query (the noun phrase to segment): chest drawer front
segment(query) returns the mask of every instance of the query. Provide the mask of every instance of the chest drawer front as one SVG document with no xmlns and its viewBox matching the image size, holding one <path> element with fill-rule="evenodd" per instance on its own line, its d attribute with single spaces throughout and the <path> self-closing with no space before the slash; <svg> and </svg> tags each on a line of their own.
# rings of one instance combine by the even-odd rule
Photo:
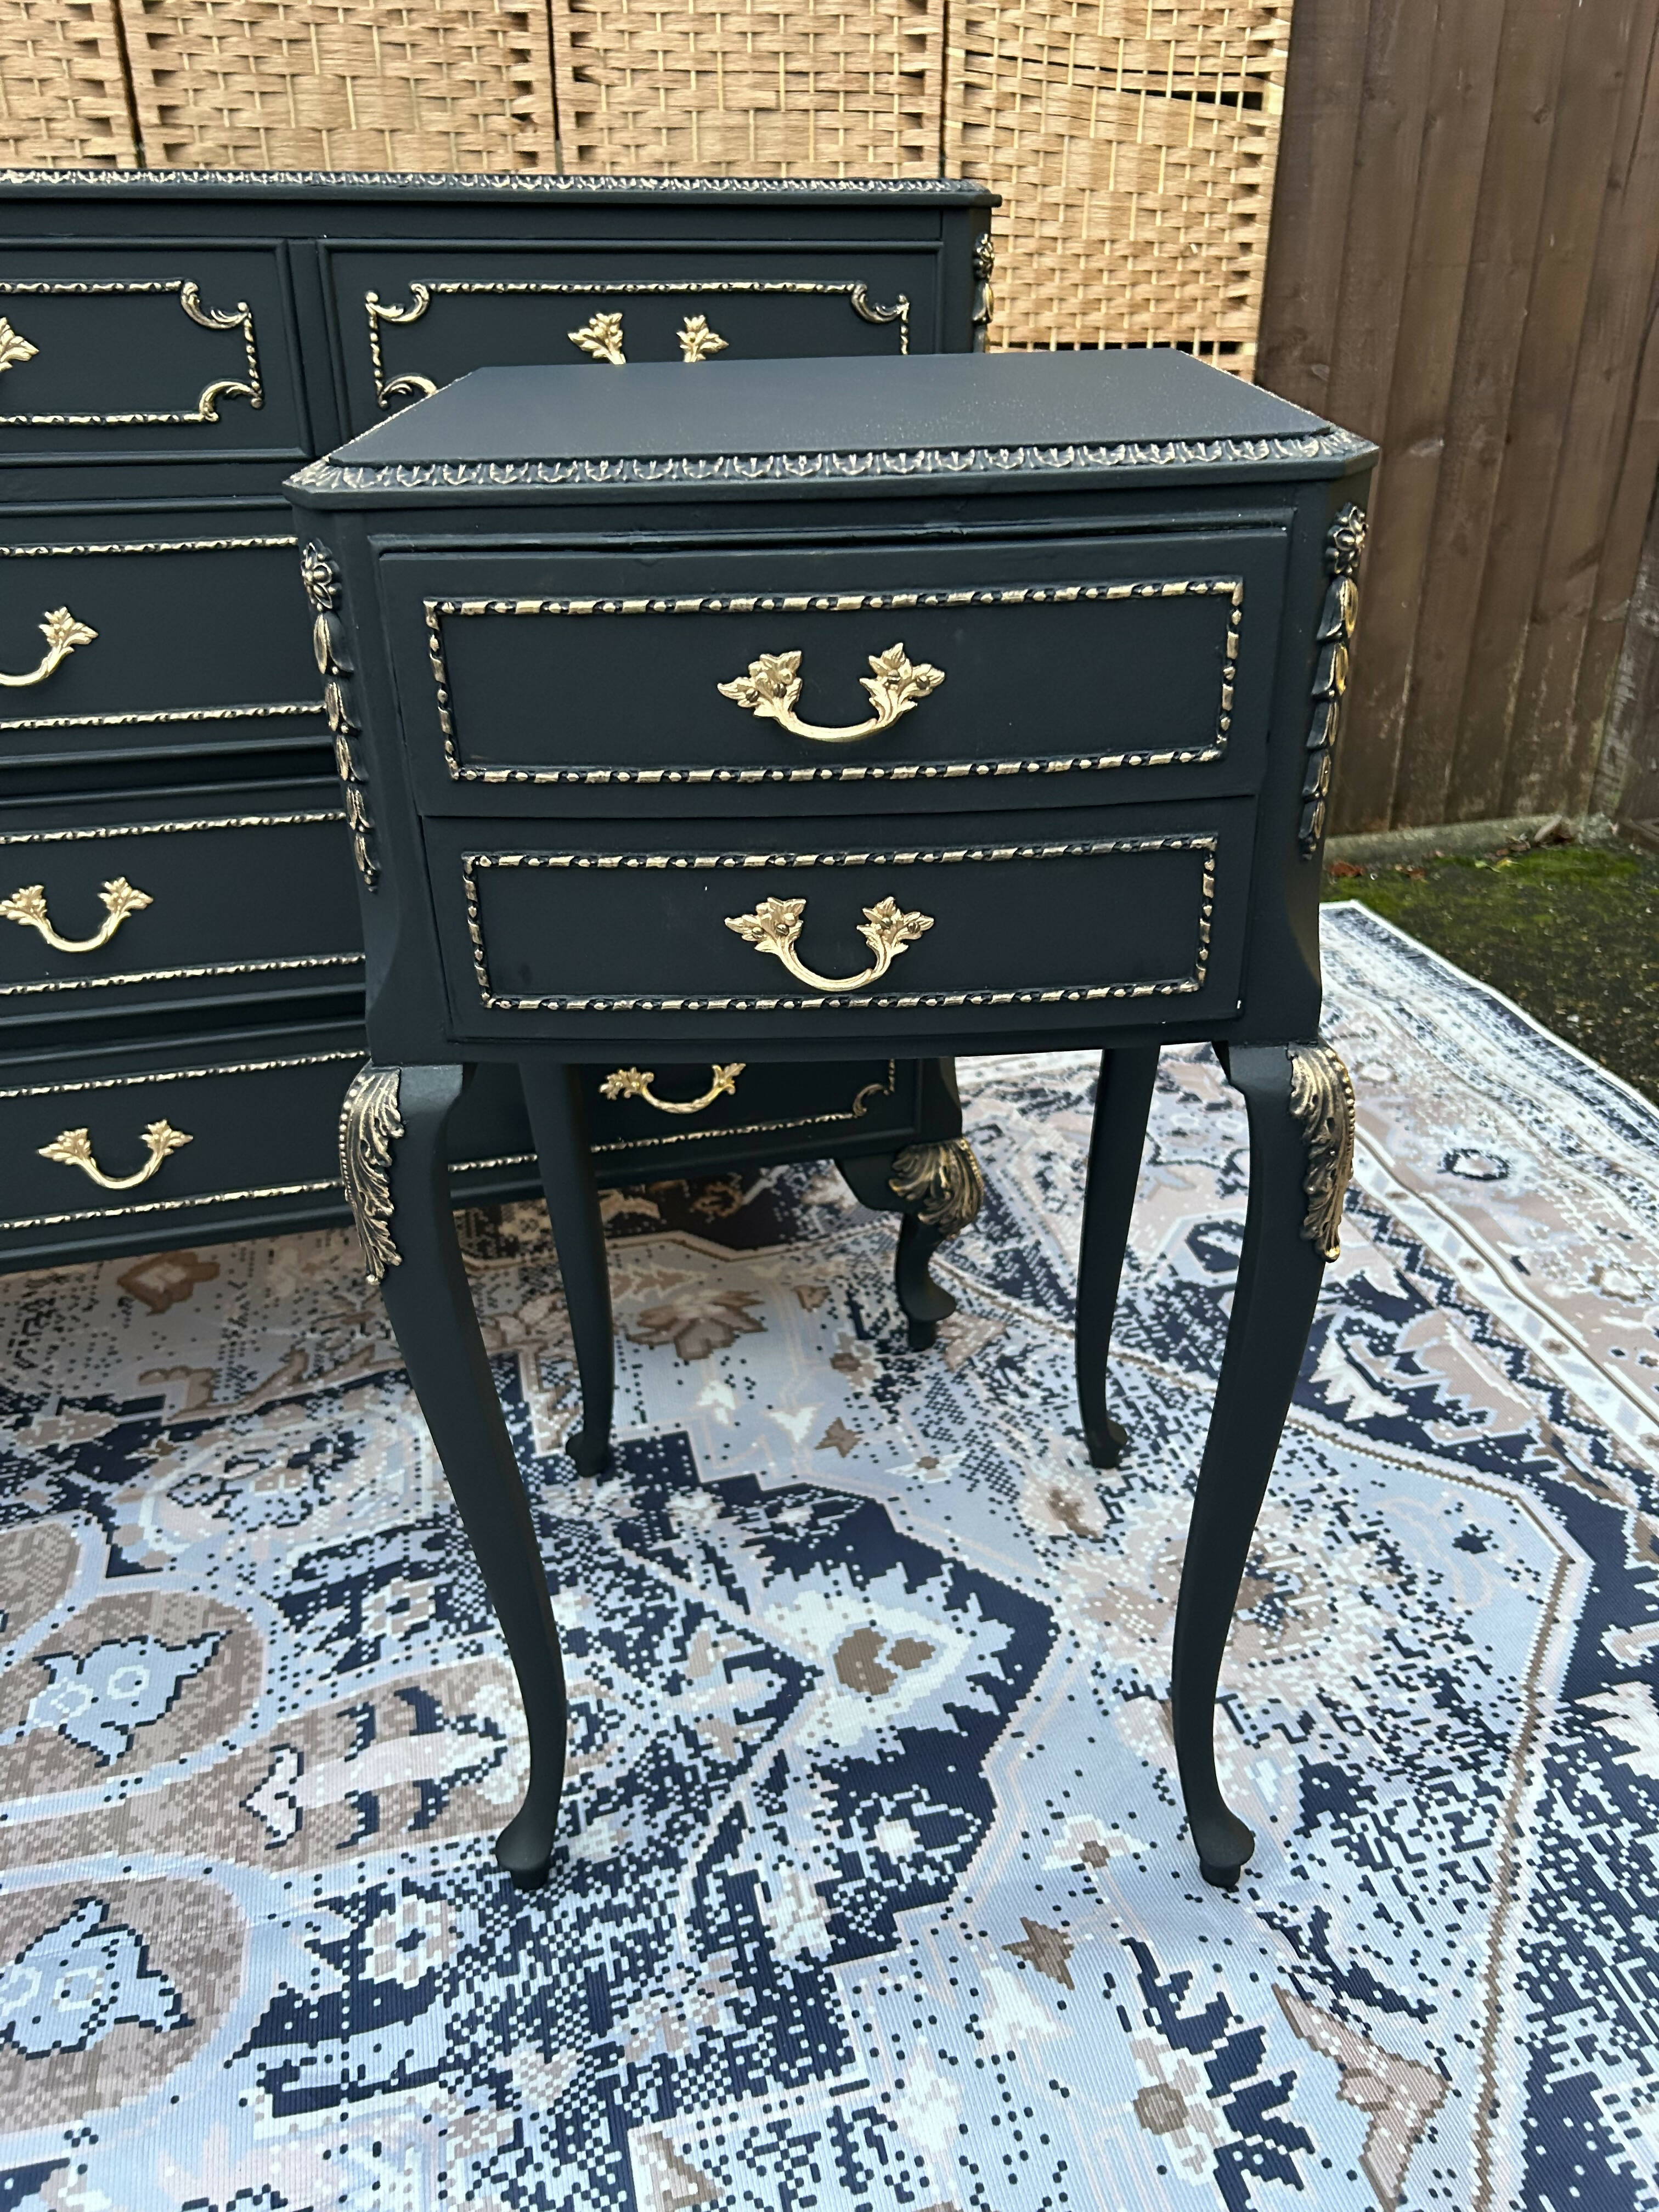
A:
<svg viewBox="0 0 1659 2212">
<path fill-rule="evenodd" d="M 937 257 L 924 250 L 868 249 L 811 253 L 786 246 L 641 251 L 623 246 L 545 252 L 402 246 L 330 252 L 330 282 L 345 356 L 349 422 L 356 432 L 479 366 L 588 362 L 605 368 L 651 361 L 696 366 L 745 358 L 932 351 L 936 345 Z"/>
<path fill-rule="evenodd" d="M 811 1136 L 829 1157 L 841 1146 L 870 1147 L 885 1133 L 902 1142 L 916 1114 L 916 1063 L 876 1059 L 815 1064 L 671 1063 L 659 1054 L 647 1066 L 617 1062 L 583 1069 L 591 1142 L 598 1171 L 607 1179 L 696 1173 L 708 1155 L 719 1152 L 721 1166 L 729 1164 L 733 1146 L 760 1158 L 780 1146 L 797 1147 Z"/>
<path fill-rule="evenodd" d="M 903 820 L 859 823 L 871 839 L 757 852 L 738 827 L 700 848 L 586 850 L 477 842 L 462 823 L 428 826 L 453 1023 L 461 1035 L 535 1034 L 556 1024 L 580 1035 L 580 1018 L 647 1013 L 709 1017 L 711 1031 L 836 1038 L 875 1015 L 911 1035 L 918 1012 L 1001 1020 L 1008 1009 L 1122 1008 L 1130 1019 L 1186 1004 L 1208 1011 L 1235 1004 L 1253 807 L 1240 800 L 1160 824 L 1031 816 L 972 818 L 948 825 L 969 841 L 908 842 Z"/>
<path fill-rule="evenodd" d="M 211 459 L 231 454 L 286 457 L 308 444 L 294 360 L 288 296 L 278 248 L 271 246 L 214 246 L 182 240 L 167 246 L 8 248 L 0 257 L 0 457 L 11 463 L 33 459 Z"/>
<path fill-rule="evenodd" d="M 349 834 L 331 787 L 298 787 L 291 795 L 311 803 L 234 814 L 0 831 L 0 1020 L 84 1014 L 134 1004 L 349 987 L 362 969 Z"/>
<path fill-rule="evenodd" d="M 1223 787 L 1254 772 L 1265 736 L 1285 556 L 1282 533 L 1262 531 L 1119 538 L 1066 544 L 842 552 L 810 562 L 775 555 L 538 562 L 525 556 L 389 556 L 381 564 L 398 650 L 400 689 L 426 804 L 449 806 L 500 785 L 627 786 L 642 806 L 689 788 L 732 784 L 875 787 L 894 803 L 922 803 L 940 781 L 994 781 L 998 804 L 1048 804 L 1048 779 L 1072 770 L 1150 787 L 1171 772 Z"/>
<path fill-rule="evenodd" d="M 364 1054 L 349 1048 L 287 1054 L 256 1052 L 213 1064 L 88 1078 L 83 1081 L 15 1085 L 0 1091 L 0 1139 L 8 1163 L 5 1208 L 0 1218 L 0 1256 L 7 1238 L 86 1223 L 133 1224 L 177 1212 L 183 1226 L 200 1210 L 217 1204 L 299 1197 L 327 1192 L 338 1182 L 336 1133 L 341 1101 Z"/>
<path fill-rule="evenodd" d="M 127 753 L 269 748 L 327 737 L 295 537 L 273 514 L 267 529 L 250 528 L 243 513 L 156 518 L 155 533 L 124 538 L 100 532 L 52 543 L 27 538 L 0 544 L 0 768 L 64 757 L 93 758 Z"/>
</svg>

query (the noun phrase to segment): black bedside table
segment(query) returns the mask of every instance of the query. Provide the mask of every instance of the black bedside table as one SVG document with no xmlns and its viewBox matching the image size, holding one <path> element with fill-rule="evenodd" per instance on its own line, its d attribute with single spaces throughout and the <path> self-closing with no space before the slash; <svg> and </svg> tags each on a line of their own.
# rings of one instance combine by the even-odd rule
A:
<svg viewBox="0 0 1659 2212">
<path fill-rule="evenodd" d="M 332 721 L 373 862 L 362 894 L 373 1061 L 347 1097 L 341 1157 L 365 1247 L 507 1636 L 529 1713 L 533 1776 L 497 1855 L 522 1878 L 546 1869 L 562 1777 L 564 1691 L 544 1574 L 465 1285 L 448 1207 L 443 1128 L 471 1065 L 510 1060 L 523 1079 L 571 1310 L 585 1413 L 570 1449 L 591 1470 L 608 1452 L 612 1342 L 579 1067 L 600 1060 L 755 1064 L 1100 1045 L 1103 1052 L 1079 1270 L 1078 1365 L 1083 1425 L 1096 1461 L 1113 1464 L 1123 1439 L 1105 1412 L 1106 1349 L 1159 1043 L 1213 1039 L 1249 1109 L 1252 1181 L 1239 1283 L 1196 1498 L 1176 1628 L 1172 1708 L 1182 1786 L 1204 1874 L 1232 1882 L 1255 1840 L 1218 1792 L 1212 1704 L 1231 1608 L 1339 1221 L 1352 1148 L 1353 1096 L 1340 1060 L 1318 1037 L 1317 895 L 1326 787 L 1346 672 L 1371 446 L 1182 355 L 1150 353 L 746 364 L 703 380 L 649 367 L 623 380 L 562 370 L 483 370 L 294 477 Z M 927 1198 L 942 1216 L 966 1203 L 963 1155 L 942 1149 Z"/>
</svg>

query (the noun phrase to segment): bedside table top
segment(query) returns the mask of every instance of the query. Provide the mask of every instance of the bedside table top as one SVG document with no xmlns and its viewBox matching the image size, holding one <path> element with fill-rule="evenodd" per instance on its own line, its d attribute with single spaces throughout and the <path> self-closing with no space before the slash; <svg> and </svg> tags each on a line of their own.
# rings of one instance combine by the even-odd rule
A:
<svg viewBox="0 0 1659 2212">
<path fill-rule="evenodd" d="M 798 485 L 933 474 L 989 477 L 1060 470 L 1073 476 L 1144 470 L 1201 477 L 1339 477 L 1371 466 L 1376 451 L 1368 441 L 1179 351 L 1148 349 L 1115 352 L 747 362 L 719 365 L 689 380 L 681 364 L 641 364 L 619 379 L 587 366 L 479 369 L 297 473 L 289 487 L 301 503 L 326 507 L 562 486 L 781 480 Z M 801 425 L 809 424 L 821 451 L 801 451 Z"/>
</svg>

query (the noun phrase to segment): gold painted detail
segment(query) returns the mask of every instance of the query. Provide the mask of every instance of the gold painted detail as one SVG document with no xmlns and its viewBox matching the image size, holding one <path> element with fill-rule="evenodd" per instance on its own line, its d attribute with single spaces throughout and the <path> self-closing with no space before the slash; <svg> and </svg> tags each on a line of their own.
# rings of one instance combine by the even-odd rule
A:
<svg viewBox="0 0 1659 2212">
<path fill-rule="evenodd" d="M 945 672 L 928 664 L 910 662 L 902 641 L 867 661 L 872 674 L 859 679 L 876 711 L 861 723 L 834 728 L 807 723 L 793 712 L 802 687 L 799 650 L 762 656 L 750 663 L 746 675 L 716 687 L 720 693 L 761 719 L 770 719 L 794 734 L 819 742 L 842 743 L 854 741 L 889 727 L 945 682 Z"/>
<path fill-rule="evenodd" d="M 447 768 L 452 781 L 544 784 L 702 784 L 854 780 L 883 781 L 939 780 L 1208 764 L 1224 758 L 1231 727 L 1246 586 L 1241 577 L 1199 577 L 1115 582 L 839 593 L 611 599 L 446 599 L 424 601 L 428 653 Z M 461 759 L 443 630 L 445 620 L 483 617 L 603 617 L 661 614 L 801 614 L 983 606 L 1038 606 L 1185 599 L 1217 599 L 1227 604 L 1214 733 L 1206 744 L 1090 755 L 936 763 L 860 762 L 856 765 L 797 765 L 748 769 L 475 766 Z M 758 687 L 764 659 L 752 664 L 748 682 Z M 731 696 L 747 687 L 741 678 L 719 690 Z M 787 690 L 786 656 L 772 656 Z M 769 714 L 770 708 L 757 703 L 751 711 Z"/>
<path fill-rule="evenodd" d="M 684 362 L 689 365 L 701 364 L 715 353 L 727 349 L 728 342 L 708 325 L 706 317 L 701 314 L 687 317 L 676 334 Z"/>
<path fill-rule="evenodd" d="M 1339 1054 L 1322 1040 L 1286 1048 L 1292 1063 L 1289 1108 L 1308 1151 L 1304 1187 L 1308 1206 L 1301 1234 L 1316 1246 L 1328 1263 L 1338 1259 L 1344 1200 L 1353 1164 L 1357 1106 L 1352 1079 Z"/>
<path fill-rule="evenodd" d="M 988 331 L 994 316 L 995 300 L 993 282 L 996 256 L 994 241 L 988 232 L 975 240 L 973 260 L 976 287 L 971 317 L 974 331 L 974 350 L 986 349 Z"/>
<path fill-rule="evenodd" d="M 702 1112 L 722 1097 L 735 1093 L 738 1077 L 744 1072 L 746 1063 L 713 1064 L 711 1085 L 699 1097 L 681 1103 L 656 1097 L 653 1092 L 654 1072 L 631 1067 L 615 1070 L 600 1085 L 601 1096 L 608 1099 L 638 1098 L 665 1114 L 690 1116 Z"/>
<path fill-rule="evenodd" d="M 363 1251 L 368 1282 L 379 1285 L 389 1267 L 402 1263 L 392 1234 L 394 1212 L 389 1175 L 393 1144 L 405 1134 L 398 1108 L 399 1070 L 376 1068 L 372 1063 L 363 1066 L 349 1087 L 342 1107 L 338 1139 L 342 1184 L 353 1213 Z"/>
<path fill-rule="evenodd" d="M 21 675 L 0 671 L 0 684 L 10 688 L 27 688 L 46 679 L 75 648 L 95 641 L 98 632 L 75 618 L 65 606 L 47 611 L 39 628 L 47 641 L 47 651 L 34 669 Z"/>
<path fill-rule="evenodd" d="M 101 1188 L 115 1191 L 131 1189 L 151 1179 L 168 1156 L 193 1140 L 189 1133 L 176 1130 L 164 1119 L 149 1123 L 143 1133 L 148 1158 L 136 1172 L 124 1177 L 112 1177 L 99 1166 L 94 1158 L 90 1132 L 85 1127 L 64 1131 L 47 1145 L 39 1147 L 39 1155 L 50 1161 L 79 1168 Z"/>
<path fill-rule="evenodd" d="M 39 349 L 15 330 L 8 319 L 0 316 L 0 372 L 33 359 L 37 356 Z"/>
<path fill-rule="evenodd" d="M 1357 573 L 1364 548 L 1367 526 L 1364 512 L 1352 501 L 1340 511 L 1327 533 L 1327 564 L 1332 577 L 1322 607 L 1317 635 L 1317 659 L 1312 687 L 1313 709 L 1307 741 L 1308 761 L 1302 793 L 1304 804 L 1299 828 L 1299 843 L 1304 857 L 1311 857 L 1317 849 L 1325 828 L 1334 750 L 1339 736 L 1343 702 L 1349 682 L 1352 644 L 1360 605 Z"/>
<path fill-rule="evenodd" d="M 380 873 L 370 839 L 375 824 L 367 807 L 366 782 L 349 742 L 357 727 L 350 712 L 346 679 L 352 671 L 344 649 L 345 633 L 340 616 L 343 592 L 338 563 L 325 547 L 313 540 L 301 551 L 301 580 L 313 612 L 313 648 L 319 672 L 324 679 L 323 711 L 334 743 L 335 758 L 356 867 L 366 889 L 374 892 Z"/>
<path fill-rule="evenodd" d="M 910 301 L 903 295 L 890 307 L 871 301 L 866 283 L 797 279 L 726 279 L 604 282 L 521 280 L 450 280 L 410 283 L 410 304 L 403 307 L 383 301 L 375 289 L 364 292 L 370 359 L 377 405 L 384 410 L 394 399 L 432 395 L 439 387 L 430 378 L 411 372 L 387 378 L 380 325 L 409 325 L 422 319 L 435 299 L 448 296 L 538 296 L 551 298 L 728 297 L 734 295 L 839 296 L 866 323 L 898 325 L 900 354 L 908 355 Z M 705 315 L 691 316 L 678 335 L 683 362 L 702 361 L 727 344 L 711 332 L 701 353 L 688 352 L 687 329 L 706 322 Z M 599 311 L 592 319 L 615 322 L 617 353 L 599 352 L 593 357 L 623 364 L 621 313 Z M 590 351 L 577 332 L 567 334 Z"/>
<path fill-rule="evenodd" d="M 567 334 L 570 340 L 595 360 L 611 365 L 624 366 L 623 315 L 619 311 L 596 313 L 586 324 Z"/>
<path fill-rule="evenodd" d="M 804 923 L 805 899 L 764 898 L 751 913 L 726 919 L 726 926 L 761 952 L 778 958 L 791 975 L 811 988 L 828 993 L 846 993 L 862 988 L 885 975 L 895 959 L 933 927 L 933 918 L 917 911 L 902 911 L 890 896 L 864 908 L 865 921 L 858 927 L 872 955 L 872 964 L 857 975 L 832 980 L 818 974 L 802 963 L 794 950 Z"/>
<path fill-rule="evenodd" d="M 39 884 L 27 885 L 0 902 L 0 917 L 34 928 L 54 951 L 70 954 L 85 954 L 97 951 L 108 943 L 128 916 L 153 904 L 152 896 L 133 886 L 123 875 L 105 882 L 99 896 L 106 910 L 105 921 L 92 936 L 75 941 L 61 936 L 50 921 L 44 887 Z"/>
<path fill-rule="evenodd" d="M 219 402 L 228 398 L 246 398 L 253 410 L 262 409 L 264 402 L 252 311 L 246 301 L 239 301 L 234 309 L 217 309 L 204 305 L 197 283 L 188 279 L 118 280 L 0 280 L 0 295 L 52 296 L 169 295 L 176 297 L 184 313 L 198 326 L 210 331 L 240 331 L 242 335 L 246 381 L 241 377 L 215 379 L 203 388 L 192 410 L 0 415 L 0 425 L 20 427 L 116 427 L 217 423 Z"/>
<path fill-rule="evenodd" d="M 896 1156 L 888 1185 L 907 1207 L 914 1207 L 921 1224 L 938 1228 L 945 1237 L 956 1236 L 978 1218 L 985 1194 L 984 1177 L 972 1145 L 963 1138 L 909 1146 Z"/>
</svg>

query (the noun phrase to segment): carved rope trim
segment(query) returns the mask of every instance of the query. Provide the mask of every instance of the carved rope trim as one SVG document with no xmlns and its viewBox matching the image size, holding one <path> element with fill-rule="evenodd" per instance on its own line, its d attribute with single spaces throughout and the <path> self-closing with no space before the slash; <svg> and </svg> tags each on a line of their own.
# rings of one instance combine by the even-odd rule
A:
<svg viewBox="0 0 1659 2212">
<path fill-rule="evenodd" d="M 339 1155 L 342 1184 L 354 1216 L 363 1252 L 368 1283 L 380 1285 L 388 1267 L 402 1264 L 392 1235 L 394 1208 L 389 1175 L 393 1144 L 405 1134 L 398 1109 L 399 1070 L 376 1068 L 370 1063 L 362 1068 L 349 1087 L 343 1104 L 339 1128 Z"/>
<path fill-rule="evenodd" d="M 908 1146 L 895 1158 L 888 1185 L 907 1206 L 914 1206 L 921 1224 L 938 1228 L 945 1238 L 956 1236 L 978 1218 L 985 1194 L 984 1176 L 971 1144 L 964 1137 Z"/>
<path fill-rule="evenodd" d="M 1292 1065 L 1289 1108 L 1308 1151 L 1304 1187 L 1308 1206 L 1302 1229 L 1303 1237 L 1316 1245 L 1328 1263 L 1339 1258 L 1343 1204 L 1353 1167 L 1357 1103 L 1352 1080 L 1341 1058 L 1328 1043 L 1320 1041 L 1286 1048 Z"/>
</svg>

